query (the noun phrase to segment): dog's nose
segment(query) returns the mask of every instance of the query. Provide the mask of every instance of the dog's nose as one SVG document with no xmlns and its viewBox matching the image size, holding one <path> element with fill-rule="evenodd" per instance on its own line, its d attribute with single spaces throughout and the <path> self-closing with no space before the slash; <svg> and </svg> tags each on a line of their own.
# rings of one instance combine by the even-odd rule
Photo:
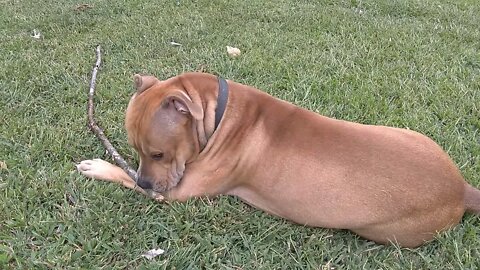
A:
<svg viewBox="0 0 480 270">
<path fill-rule="evenodd" d="M 142 178 L 140 174 L 138 176 L 137 185 L 141 187 L 143 189 L 152 189 L 152 185 L 151 181 L 150 181 L 147 179 L 143 177 Z"/>
</svg>

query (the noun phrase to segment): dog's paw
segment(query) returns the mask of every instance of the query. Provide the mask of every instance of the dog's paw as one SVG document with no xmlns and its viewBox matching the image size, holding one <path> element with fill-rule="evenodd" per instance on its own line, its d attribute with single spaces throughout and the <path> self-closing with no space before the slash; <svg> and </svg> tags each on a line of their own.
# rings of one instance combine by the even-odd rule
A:
<svg viewBox="0 0 480 270">
<path fill-rule="evenodd" d="M 77 170 L 82 174 L 87 177 L 103 180 L 113 180 L 116 172 L 119 168 L 116 166 L 108 162 L 101 159 L 95 159 L 91 160 L 84 160 L 77 164 L 76 165 Z"/>
</svg>

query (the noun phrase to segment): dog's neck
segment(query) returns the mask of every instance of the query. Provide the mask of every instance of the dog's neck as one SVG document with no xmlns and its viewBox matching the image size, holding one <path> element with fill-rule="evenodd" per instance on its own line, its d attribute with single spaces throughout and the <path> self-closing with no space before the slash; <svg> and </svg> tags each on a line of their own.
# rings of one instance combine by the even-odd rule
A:
<svg viewBox="0 0 480 270">
<path fill-rule="evenodd" d="M 210 74 L 198 73 L 188 73 L 180 75 L 180 79 L 183 87 L 194 103 L 201 104 L 204 111 L 204 115 L 203 119 L 197 120 L 194 127 L 199 146 L 199 154 L 205 148 L 210 138 L 216 130 L 220 123 L 226 109 L 226 105 L 228 100 L 229 91 L 227 82 L 222 78 Z M 188 91 L 191 89 L 196 89 L 196 91 Z M 200 96 L 199 92 L 203 93 Z"/>
<path fill-rule="evenodd" d="M 225 112 L 228 100 L 229 90 L 228 84 L 226 80 L 219 76 L 217 78 L 218 82 L 217 95 L 216 103 L 214 104 L 215 108 L 214 128 L 211 131 L 211 125 L 210 121 L 204 121 L 198 124 L 203 125 L 205 132 L 201 132 L 201 130 L 197 128 L 197 134 L 199 139 L 199 143 L 200 147 L 199 152 L 203 150 L 207 144 L 210 138 L 213 134 L 218 128 Z M 207 115 L 206 109 L 210 106 L 207 104 L 204 109 Z M 211 104 L 214 101 L 210 101 Z M 209 117 L 205 117 L 210 120 Z"/>
</svg>

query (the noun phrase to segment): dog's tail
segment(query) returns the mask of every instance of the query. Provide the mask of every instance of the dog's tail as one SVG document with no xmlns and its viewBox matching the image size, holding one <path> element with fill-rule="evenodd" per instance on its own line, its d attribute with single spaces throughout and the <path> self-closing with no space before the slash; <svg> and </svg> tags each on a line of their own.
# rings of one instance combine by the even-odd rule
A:
<svg viewBox="0 0 480 270">
<path fill-rule="evenodd" d="M 468 184 L 465 184 L 465 200 L 464 198 L 465 203 L 466 211 L 472 213 L 479 215 L 480 215 L 480 190 Z"/>
</svg>

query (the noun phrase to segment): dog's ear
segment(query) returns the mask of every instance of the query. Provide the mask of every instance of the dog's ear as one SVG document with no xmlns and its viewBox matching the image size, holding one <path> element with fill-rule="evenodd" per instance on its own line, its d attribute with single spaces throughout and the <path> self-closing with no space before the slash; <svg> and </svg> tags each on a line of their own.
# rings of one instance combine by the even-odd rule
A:
<svg viewBox="0 0 480 270">
<path fill-rule="evenodd" d="M 204 115 L 203 109 L 200 105 L 193 103 L 189 96 L 180 90 L 176 90 L 168 94 L 163 104 L 166 106 L 172 106 L 178 112 L 184 115 L 192 115 L 195 120 L 199 120 L 203 119 Z"/>
<path fill-rule="evenodd" d="M 137 94 L 140 94 L 158 82 L 159 82 L 159 80 L 153 76 L 144 76 L 137 74 L 134 75 L 134 80 L 136 91 L 137 89 Z"/>
</svg>

